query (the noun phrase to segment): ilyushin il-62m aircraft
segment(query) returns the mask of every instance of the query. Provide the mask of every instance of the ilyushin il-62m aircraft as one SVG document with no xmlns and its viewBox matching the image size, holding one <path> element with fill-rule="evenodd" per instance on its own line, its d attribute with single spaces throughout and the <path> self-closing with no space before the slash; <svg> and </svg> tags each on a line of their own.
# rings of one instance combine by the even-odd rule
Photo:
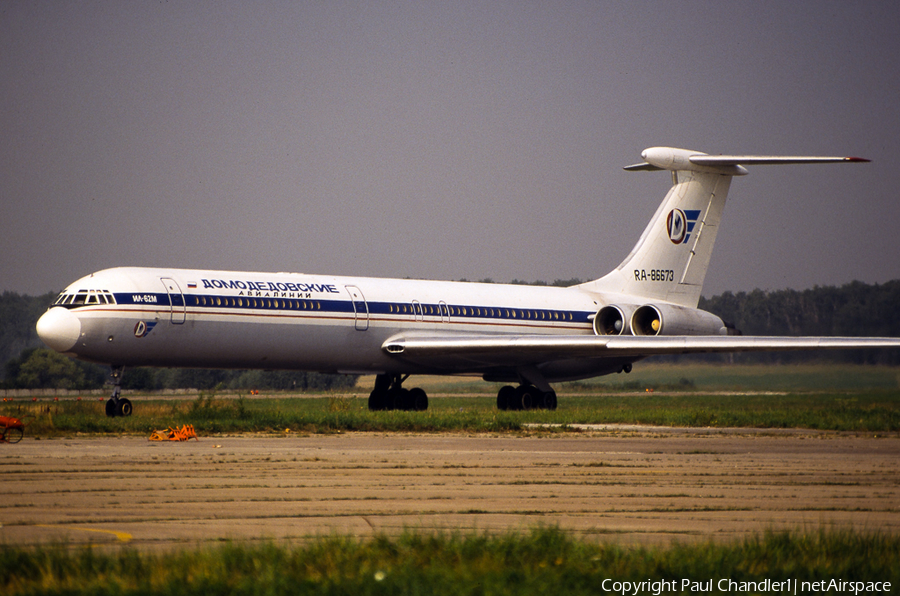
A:
<svg viewBox="0 0 900 596">
<path fill-rule="evenodd" d="M 395 409 L 426 410 L 429 401 L 423 389 L 402 386 L 410 375 L 480 374 L 486 381 L 506 383 L 497 393 L 499 409 L 556 408 L 557 398 L 551 383 L 630 371 L 635 362 L 655 354 L 900 347 L 900 338 L 752 337 L 735 334 L 720 318 L 697 307 L 731 180 L 748 172 L 744 166 L 869 161 L 851 157 L 724 156 L 659 146 L 642 152 L 643 163 L 624 168 L 629 171 L 668 170 L 674 183 L 629 255 L 616 269 L 596 280 L 566 288 L 479 283 L 275 273 L 123 267 L 97 271 L 70 284 L 37 323 L 37 333 L 47 346 L 71 357 L 111 365 L 114 388 L 105 410 L 108 416 L 130 416 L 133 406 L 120 392 L 124 367 L 138 366 L 294 370 L 377 375 L 368 403 L 371 410 Z"/>
</svg>

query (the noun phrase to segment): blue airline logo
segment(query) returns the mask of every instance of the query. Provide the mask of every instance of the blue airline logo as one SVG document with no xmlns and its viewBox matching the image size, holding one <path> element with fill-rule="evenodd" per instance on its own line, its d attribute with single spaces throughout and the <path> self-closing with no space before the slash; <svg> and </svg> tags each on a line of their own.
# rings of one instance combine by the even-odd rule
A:
<svg viewBox="0 0 900 596">
<path fill-rule="evenodd" d="M 140 338 L 144 337 L 150 333 L 156 325 L 157 323 L 156 321 L 148 322 L 140 321 L 135 325 L 134 332 L 135 337 Z"/>
<path fill-rule="evenodd" d="M 682 244 L 687 242 L 700 216 L 701 210 L 688 210 L 674 209 L 667 215 L 666 226 L 668 235 L 670 240 L 675 244 Z"/>
</svg>

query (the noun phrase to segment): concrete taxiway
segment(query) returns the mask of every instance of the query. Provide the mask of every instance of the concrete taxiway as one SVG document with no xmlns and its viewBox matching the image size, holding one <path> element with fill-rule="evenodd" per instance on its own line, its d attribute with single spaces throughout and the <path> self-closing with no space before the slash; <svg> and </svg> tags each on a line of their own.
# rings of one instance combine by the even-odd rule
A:
<svg viewBox="0 0 900 596">
<path fill-rule="evenodd" d="M 606 427 L 582 432 L 499 436 L 452 434 L 417 435 L 360 433 L 302 436 L 201 437 L 199 441 L 158 443 L 135 437 L 35 440 L 27 437 L 17 445 L 0 445 L 0 544 L 24 546 L 54 543 L 128 545 L 143 548 L 190 547 L 227 540 L 303 540 L 311 536 L 395 534 L 408 529 L 463 531 L 523 530 L 538 525 L 558 526 L 587 537 L 624 543 L 667 543 L 671 541 L 726 540 L 769 529 L 851 528 L 864 531 L 900 532 L 900 436 L 863 436 L 811 431 L 719 431 Z"/>
</svg>

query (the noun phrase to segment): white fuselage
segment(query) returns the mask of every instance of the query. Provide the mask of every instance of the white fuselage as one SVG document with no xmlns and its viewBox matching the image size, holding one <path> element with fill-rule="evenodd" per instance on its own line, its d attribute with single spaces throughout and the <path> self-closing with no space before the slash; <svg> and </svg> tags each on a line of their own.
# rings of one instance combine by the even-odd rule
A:
<svg viewBox="0 0 900 596">
<path fill-rule="evenodd" d="M 114 366 L 152 366 L 281 369 L 391 375 L 396 389 L 403 374 L 476 373 L 487 379 L 531 383 L 547 395 L 550 381 L 590 377 L 629 369 L 632 362 L 648 355 L 716 351 L 894 346 L 895 341 L 809 338 L 804 340 L 771 338 L 765 341 L 731 336 L 721 318 L 696 308 L 732 177 L 748 173 L 741 164 L 860 163 L 868 160 L 844 157 L 717 156 L 671 147 L 653 147 L 641 152 L 645 161 L 626 170 L 671 170 L 674 182 L 628 257 L 606 276 L 571 288 L 293 274 L 138 268 L 117 268 L 97 272 L 72 283 L 36 325 L 40 338 L 55 351 Z"/>
<path fill-rule="evenodd" d="M 456 361 L 422 366 L 390 355 L 382 347 L 394 335 L 452 336 L 456 334 L 533 334 L 592 335 L 592 317 L 604 303 L 599 295 L 574 288 L 273 273 L 136 268 L 114 268 L 95 273 L 71 284 L 61 295 L 55 308 L 64 308 L 78 319 L 77 337 L 71 346 L 57 345 L 53 347 L 82 359 L 114 365 L 143 366 L 287 369 L 325 372 L 417 374 L 452 373 L 503 374 L 499 366 L 484 368 Z M 547 378 L 603 374 L 607 365 L 593 359 L 560 362 L 558 371 L 546 370 Z"/>
</svg>

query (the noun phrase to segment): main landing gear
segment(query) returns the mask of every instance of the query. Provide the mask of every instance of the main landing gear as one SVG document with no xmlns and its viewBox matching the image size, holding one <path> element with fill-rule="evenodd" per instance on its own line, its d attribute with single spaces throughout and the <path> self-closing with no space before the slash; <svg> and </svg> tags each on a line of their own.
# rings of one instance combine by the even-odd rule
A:
<svg viewBox="0 0 900 596">
<path fill-rule="evenodd" d="M 113 390 L 112 395 L 106 403 L 106 416 L 111 417 L 121 416 L 123 417 L 130 416 L 133 411 L 132 403 L 126 398 L 120 397 L 121 393 L 121 384 L 124 371 L 124 366 L 113 366 L 112 371 L 110 376 L 113 381 Z"/>
<path fill-rule="evenodd" d="M 497 406 L 500 411 L 540 409 L 557 410 L 557 396 L 542 372 L 536 366 L 523 366 L 517 368 L 516 372 L 519 378 L 520 385 L 516 387 L 509 385 L 504 386 L 499 390 L 497 398 Z"/>
<path fill-rule="evenodd" d="M 556 410 L 557 406 L 557 397 L 555 391 L 551 390 L 547 391 L 542 391 L 533 385 L 529 384 L 523 384 L 517 387 L 509 385 L 504 386 L 499 390 L 497 398 L 497 406 L 499 410 L 522 410 L 539 409 Z"/>
<path fill-rule="evenodd" d="M 425 411 L 428 407 L 428 400 L 426 392 L 420 388 L 406 389 L 402 388 L 402 383 L 410 376 L 380 374 L 376 376 L 375 386 L 369 397 L 368 406 L 371 411 L 385 410 Z"/>
</svg>

